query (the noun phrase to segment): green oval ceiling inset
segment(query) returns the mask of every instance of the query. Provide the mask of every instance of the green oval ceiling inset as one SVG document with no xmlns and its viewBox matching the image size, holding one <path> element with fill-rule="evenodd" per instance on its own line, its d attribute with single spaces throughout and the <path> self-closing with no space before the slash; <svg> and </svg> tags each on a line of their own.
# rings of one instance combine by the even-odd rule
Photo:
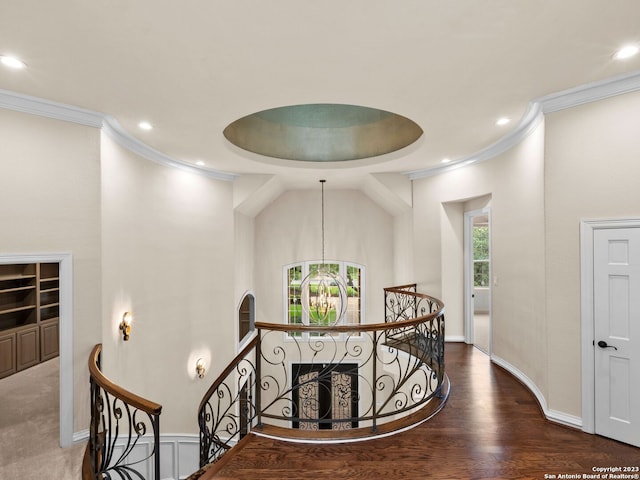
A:
<svg viewBox="0 0 640 480">
<path fill-rule="evenodd" d="M 270 157 L 311 162 L 329 162 L 346 161 L 373 157 L 397 151 L 413 143 L 422 135 L 423 131 L 416 123 L 405 117 L 386 111 L 367 107 L 339 104 L 308 104 L 280 107 L 266 110 L 249 115 L 233 122 L 224 129 L 224 135 L 231 143 L 245 150 Z"/>
</svg>

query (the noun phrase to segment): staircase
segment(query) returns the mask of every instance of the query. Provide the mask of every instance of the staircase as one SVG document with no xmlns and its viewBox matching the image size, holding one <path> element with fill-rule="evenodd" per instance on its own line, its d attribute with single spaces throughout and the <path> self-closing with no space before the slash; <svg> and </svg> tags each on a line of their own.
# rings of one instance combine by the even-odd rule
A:
<svg viewBox="0 0 640 480">
<path fill-rule="evenodd" d="M 205 480 L 216 477 L 223 469 L 252 469 L 238 459 L 238 452 L 273 458 L 277 469 L 277 461 L 283 454 L 311 461 L 304 453 L 340 452 L 340 448 L 332 445 L 384 438 L 419 425 L 440 411 L 447 401 L 450 387 L 444 368 L 444 306 L 440 300 L 417 292 L 414 284 L 385 289 L 385 322 L 376 324 L 322 326 L 279 324 L 256 322 L 254 337 L 228 365 L 207 391 L 198 408 L 198 421 L 200 432 L 200 469 L 189 476 L 188 480 Z M 162 406 L 122 389 L 105 378 L 100 371 L 101 345 L 96 345 L 89 358 L 92 403 L 90 436 L 81 471 L 83 480 L 110 478 L 160 480 L 159 421 Z M 131 461 L 130 454 L 145 436 L 153 438 L 147 458 Z"/>
</svg>

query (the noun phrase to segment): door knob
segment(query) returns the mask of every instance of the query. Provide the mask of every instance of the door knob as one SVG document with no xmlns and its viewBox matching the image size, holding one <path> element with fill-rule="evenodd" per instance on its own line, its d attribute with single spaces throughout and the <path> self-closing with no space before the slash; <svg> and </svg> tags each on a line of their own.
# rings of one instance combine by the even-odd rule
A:
<svg viewBox="0 0 640 480">
<path fill-rule="evenodd" d="M 602 340 L 597 343 L 597 345 L 601 348 L 612 348 L 616 350 L 618 350 L 617 347 L 608 345 L 605 341 Z"/>
</svg>

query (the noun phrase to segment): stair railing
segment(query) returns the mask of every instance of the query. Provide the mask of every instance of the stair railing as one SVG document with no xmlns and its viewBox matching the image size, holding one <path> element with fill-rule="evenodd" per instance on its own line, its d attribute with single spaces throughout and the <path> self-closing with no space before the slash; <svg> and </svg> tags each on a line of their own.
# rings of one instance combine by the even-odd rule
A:
<svg viewBox="0 0 640 480">
<path fill-rule="evenodd" d="M 200 431 L 200 467 L 217 461 L 249 431 L 285 439 L 333 441 L 366 438 L 402 429 L 424 420 L 444 406 L 449 388 L 444 369 L 444 305 L 440 300 L 416 292 L 415 284 L 385 289 L 385 323 L 353 325 L 315 326 L 255 322 L 256 335 L 215 380 L 201 402 L 198 412 Z M 330 410 L 321 408 L 317 399 L 332 397 Z"/>
<path fill-rule="evenodd" d="M 162 406 L 130 392 L 114 384 L 102 374 L 100 364 L 102 345 L 98 343 L 93 349 L 89 357 L 88 364 L 90 375 L 91 397 L 91 414 L 89 439 L 83 465 L 83 479 L 125 479 L 160 480 L 159 423 Z M 149 433 L 153 440 L 147 455 L 139 453 L 147 449 L 139 443 Z M 150 463 L 152 472 L 145 470 Z"/>
<path fill-rule="evenodd" d="M 256 423 L 260 389 L 256 388 L 259 375 L 256 352 L 259 336 L 255 336 L 231 362 L 212 384 L 204 396 L 198 408 L 198 422 L 200 430 L 200 467 L 216 461 L 230 449 L 249 432 Z"/>
</svg>

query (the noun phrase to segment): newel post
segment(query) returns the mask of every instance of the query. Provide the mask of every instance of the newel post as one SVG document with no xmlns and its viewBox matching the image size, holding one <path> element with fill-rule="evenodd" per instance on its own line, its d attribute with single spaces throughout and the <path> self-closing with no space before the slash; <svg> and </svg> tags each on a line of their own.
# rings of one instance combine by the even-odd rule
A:
<svg viewBox="0 0 640 480">
<path fill-rule="evenodd" d="M 373 408 L 372 431 L 375 432 L 377 431 L 377 416 L 378 412 L 377 405 L 377 374 L 378 352 L 378 331 L 374 329 L 373 336 L 373 345 L 374 359 L 372 367 L 373 371 L 373 381 L 372 402 Z M 386 291 L 385 294 L 386 297 Z"/>
<path fill-rule="evenodd" d="M 257 340 L 255 353 L 256 357 L 255 363 L 256 373 L 256 390 L 255 397 L 256 401 L 257 423 L 257 427 L 260 428 L 262 427 L 261 415 L 262 413 L 261 394 L 262 387 L 261 366 L 262 358 L 261 351 L 262 331 L 259 327 L 257 330 Z"/>
</svg>

